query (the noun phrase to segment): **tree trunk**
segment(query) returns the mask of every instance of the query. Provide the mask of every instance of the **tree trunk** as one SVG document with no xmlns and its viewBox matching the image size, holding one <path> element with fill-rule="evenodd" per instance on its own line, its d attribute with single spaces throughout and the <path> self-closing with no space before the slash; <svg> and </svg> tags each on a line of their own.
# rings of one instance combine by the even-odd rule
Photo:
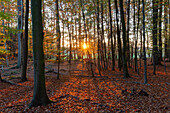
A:
<svg viewBox="0 0 170 113">
<path fill-rule="evenodd" d="M 138 36 L 139 32 L 139 28 L 140 18 L 140 0 L 138 0 L 138 16 L 137 29 L 137 37 L 135 39 L 135 70 L 139 75 L 138 61 L 137 54 L 138 56 L 138 45 L 137 47 L 138 40 L 139 34 Z M 134 35 L 136 35 L 135 30 L 135 0 L 134 3 Z"/>
<path fill-rule="evenodd" d="M 162 57 L 162 0 L 160 0 L 159 7 L 159 57 L 161 61 L 163 60 Z"/>
<path fill-rule="evenodd" d="M 81 9 L 83 17 L 84 26 L 85 36 L 85 42 L 87 45 L 87 33 L 86 24 L 86 20 L 84 12 L 84 6 L 82 0 L 80 0 Z"/>
<path fill-rule="evenodd" d="M 63 25 L 62 36 L 63 34 L 62 42 L 63 54 L 64 55 L 65 55 L 64 50 L 65 46 L 64 45 L 65 35 L 64 37 L 65 33 L 64 34 L 65 30 L 65 24 L 63 20 Z"/>
<path fill-rule="evenodd" d="M 130 19 L 130 0 L 128 0 L 127 13 L 127 57 L 128 67 L 130 67 L 130 52 L 129 39 L 129 35 L 130 25 L 129 27 Z"/>
<path fill-rule="evenodd" d="M 101 69 L 100 69 L 100 49 L 102 49 L 100 48 L 100 26 L 99 26 L 99 0 L 97 0 L 97 38 L 98 38 L 98 48 L 97 51 L 98 51 L 98 70 L 99 70 L 99 74 Z M 100 75 L 101 75 L 101 74 Z"/>
<path fill-rule="evenodd" d="M 79 48 L 80 48 L 82 44 L 81 41 L 82 40 L 81 37 L 82 39 L 81 34 L 81 13 L 79 11 Z M 81 59 L 81 55 L 82 54 L 78 53 L 78 59 Z"/>
<path fill-rule="evenodd" d="M 26 75 L 27 70 L 27 66 L 28 52 L 28 24 L 29 10 L 29 0 L 26 0 L 26 6 L 25 21 L 25 35 L 22 40 L 22 59 L 23 57 L 21 64 L 21 79 L 22 81 L 26 81 L 27 80 Z"/>
<path fill-rule="evenodd" d="M 153 1 L 153 68 L 154 66 L 153 73 L 155 76 L 156 72 L 156 65 L 160 64 L 159 63 L 159 60 L 157 56 L 158 54 L 157 39 L 157 31 L 158 17 L 158 6 L 157 8 L 158 2 L 154 0 Z"/>
<path fill-rule="evenodd" d="M 123 55 L 122 53 L 123 64 L 124 78 L 126 78 L 130 77 L 128 71 L 127 65 L 126 54 L 126 47 L 127 43 L 126 38 L 126 31 L 125 22 L 124 15 L 123 4 L 123 0 L 119 0 L 120 11 L 121 19 L 122 26 L 123 38 Z"/>
<path fill-rule="evenodd" d="M 59 79 L 59 75 L 60 61 L 60 43 L 61 35 L 60 31 L 59 18 L 59 9 L 58 0 L 56 0 L 56 28 L 57 42 L 57 47 L 58 53 L 57 54 L 58 68 L 58 72 L 57 79 Z"/>
<path fill-rule="evenodd" d="M 21 34 L 22 26 L 22 0 L 17 0 L 18 12 L 18 25 L 17 29 L 21 31 L 18 32 L 18 60 L 17 67 L 20 67 L 21 65 L 21 36 L 22 32 Z"/>
<path fill-rule="evenodd" d="M 33 98 L 30 104 L 29 103 L 29 108 L 34 107 L 36 107 L 42 105 L 46 105 L 50 103 L 52 103 L 51 102 L 48 97 L 46 92 L 45 79 L 45 70 L 44 72 L 45 65 L 44 60 L 43 43 L 43 29 L 42 20 L 41 5 L 42 1 L 40 0 L 31 0 L 31 8 L 32 18 L 32 22 L 33 30 L 32 28 L 33 42 L 33 46 L 34 64 L 34 87 Z"/>
<path fill-rule="evenodd" d="M 101 0 L 101 31 L 102 29 L 101 37 L 101 41 L 102 51 L 102 55 L 103 57 L 102 58 L 105 70 L 106 68 L 106 45 L 104 35 L 104 22 L 103 17 L 104 19 L 103 5 L 103 0 Z"/>
<path fill-rule="evenodd" d="M 168 0 L 164 0 L 164 22 L 165 28 L 164 26 L 164 31 L 165 43 L 164 41 L 165 45 L 165 58 L 168 58 L 168 34 L 167 36 L 168 33 L 168 29 L 167 31 L 168 27 L 168 15 L 167 17 L 168 13 Z M 170 59 L 169 58 L 169 60 L 170 60 Z"/>
<path fill-rule="evenodd" d="M 112 20 L 111 9 L 111 5 L 110 0 L 108 0 L 109 6 L 109 10 L 110 24 L 110 33 L 111 45 L 111 49 L 112 55 L 111 53 L 112 57 L 112 70 L 115 70 L 115 64 L 114 53 L 113 42 L 112 29 Z"/>
<path fill-rule="evenodd" d="M 68 61 L 71 65 L 72 53 L 72 43 L 71 42 L 72 40 L 70 31 L 71 29 L 68 23 L 67 28 L 68 26 L 69 39 L 70 46 L 69 49 L 70 53 L 69 54 L 69 61 Z"/>
<path fill-rule="evenodd" d="M 116 17 L 117 31 L 117 36 L 118 44 L 118 48 L 119 56 L 118 54 L 119 59 L 118 57 L 118 63 L 119 71 L 121 71 L 122 63 L 122 49 L 121 44 L 120 31 L 118 21 L 119 23 L 118 14 L 118 9 L 117 0 L 115 0 L 116 13 Z"/>
<path fill-rule="evenodd" d="M 143 7 L 142 11 L 143 15 L 143 47 L 144 61 L 144 83 L 147 84 L 147 61 L 146 57 L 145 44 L 145 4 L 144 0 L 142 0 Z"/>
</svg>

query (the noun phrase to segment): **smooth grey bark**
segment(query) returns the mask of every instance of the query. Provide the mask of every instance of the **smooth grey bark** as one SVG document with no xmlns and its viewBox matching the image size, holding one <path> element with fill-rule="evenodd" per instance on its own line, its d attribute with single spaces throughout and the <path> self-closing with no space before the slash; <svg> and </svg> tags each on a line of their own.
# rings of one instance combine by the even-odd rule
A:
<svg viewBox="0 0 170 113">
<path fill-rule="evenodd" d="M 22 26 L 22 13 L 23 15 L 22 8 L 22 0 L 17 0 L 18 12 L 18 25 L 17 29 L 19 30 L 18 33 L 18 60 L 17 67 L 21 67 L 21 38 L 22 32 L 21 34 Z"/>
<path fill-rule="evenodd" d="M 43 33 L 42 16 L 42 11 L 41 13 L 42 3 L 41 5 L 42 1 L 40 0 L 31 0 L 31 4 L 32 22 L 32 29 L 33 43 L 33 47 L 34 65 L 34 85 L 33 98 L 30 104 L 29 103 L 29 108 L 34 107 L 40 106 L 42 105 L 46 105 L 50 103 L 52 103 L 51 102 L 48 97 L 46 92 L 45 79 L 45 66 L 44 59 L 43 42 Z"/>
</svg>

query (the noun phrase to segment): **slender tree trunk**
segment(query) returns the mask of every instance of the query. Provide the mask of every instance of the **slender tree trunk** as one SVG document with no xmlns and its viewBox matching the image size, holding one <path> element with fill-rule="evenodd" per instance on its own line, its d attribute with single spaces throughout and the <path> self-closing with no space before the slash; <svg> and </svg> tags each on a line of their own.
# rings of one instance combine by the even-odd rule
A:
<svg viewBox="0 0 170 113">
<path fill-rule="evenodd" d="M 130 67 L 130 52 L 129 39 L 129 35 L 130 25 L 129 27 L 130 19 L 130 0 L 128 0 L 127 13 L 127 57 L 128 67 Z"/>
<path fill-rule="evenodd" d="M 168 13 L 168 0 L 164 0 L 164 24 L 165 28 L 164 26 L 164 31 L 165 43 L 164 41 L 165 45 L 164 44 L 165 48 L 165 58 L 168 58 L 168 34 L 167 36 L 168 32 L 168 29 L 167 31 L 168 27 L 168 15 L 167 17 Z M 169 58 L 169 60 L 170 60 L 170 59 Z"/>
<path fill-rule="evenodd" d="M 145 4 L 144 0 L 142 0 L 143 7 L 142 11 L 143 15 L 143 47 L 144 61 L 144 83 L 147 84 L 147 61 L 146 57 L 145 44 Z"/>
<path fill-rule="evenodd" d="M 119 57 L 118 62 L 119 71 L 121 71 L 122 63 L 122 49 L 121 44 L 120 31 L 118 21 L 119 23 L 118 14 L 118 9 L 117 0 L 115 0 L 116 14 L 116 19 L 117 29 L 117 33 L 118 47 L 119 56 L 118 54 Z"/>
<path fill-rule="evenodd" d="M 17 67 L 20 67 L 21 65 L 21 36 L 22 32 L 21 34 L 22 26 L 22 0 L 17 0 L 18 14 L 18 28 L 16 29 L 20 30 L 18 33 L 18 60 Z"/>
<path fill-rule="evenodd" d="M 142 28 L 140 28 L 140 37 L 141 45 L 140 43 L 141 48 L 140 49 L 140 70 L 142 65 L 142 63 L 141 65 L 142 53 L 143 42 L 142 39 Z"/>
<path fill-rule="evenodd" d="M 59 18 L 59 9 L 58 0 L 56 0 L 56 28 L 57 42 L 57 46 L 58 54 L 57 52 L 58 57 L 57 55 L 58 65 L 58 74 L 57 79 L 59 79 L 59 75 L 60 61 L 60 45 L 61 35 L 60 31 Z"/>
<path fill-rule="evenodd" d="M 158 9 L 157 4 L 158 6 L 158 1 L 156 0 L 157 1 L 153 0 L 153 69 L 154 67 L 153 72 L 154 76 L 156 73 L 156 65 L 158 65 L 158 56 L 157 58 L 158 53 L 157 40 L 157 31 L 158 17 Z"/>
<path fill-rule="evenodd" d="M 135 18 L 136 20 L 135 15 L 136 15 L 135 12 L 135 0 L 133 0 L 134 8 L 134 15 L 133 19 L 134 17 L 133 22 L 134 26 L 133 29 L 135 41 L 135 73 L 136 71 L 139 75 L 138 63 L 137 58 L 137 48 L 138 34 L 138 29 L 137 32 L 137 38 L 136 35 L 136 22 Z M 138 14 L 139 16 L 139 12 L 138 10 Z M 139 24 L 139 20 L 138 18 L 138 22 Z"/>
<path fill-rule="evenodd" d="M 69 57 L 69 62 L 71 65 L 72 53 L 72 45 L 71 41 L 72 41 L 70 30 L 70 28 L 69 24 L 67 25 L 69 34 L 69 41 L 70 45 L 69 49 L 70 47 L 69 52 L 70 50 Z"/>
<path fill-rule="evenodd" d="M 113 42 L 112 29 L 112 20 L 111 9 L 111 5 L 110 0 L 108 0 L 109 6 L 109 10 L 110 24 L 110 33 L 111 45 L 112 59 L 112 70 L 115 70 L 115 64 L 114 53 Z"/>
<path fill-rule="evenodd" d="M 160 61 L 164 60 L 162 58 L 162 0 L 160 0 L 159 7 L 159 58 L 162 60 Z"/>
<path fill-rule="evenodd" d="M 135 40 L 135 70 L 139 75 L 138 61 L 138 56 L 137 58 L 138 54 L 138 46 L 137 46 L 139 34 L 138 36 L 139 32 L 139 28 L 140 20 L 140 0 L 138 0 L 138 13 L 137 17 L 138 15 L 137 29 L 137 37 L 135 36 L 136 37 Z M 135 17 L 135 0 L 134 3 L 134 35 L 136 35 L 135 31 L 136 29 L 135 20 L 136 22 Z"/>
<path fill-rule="evenodd" d="M 106 67 L 106 48 L 104 47 L 106 47 L 104 35 L 104 26 L 103 17 L 104 19 L 103 14 L 103 0 L 101 0 L 101 31 L 102 29 L 101 37 L 101 41 L 102 51 L 102 55 L 103 57 L 102 58 L 104 66 L 105 69 Z"/>
<path fill-rule="evenodd" d="M 170 60 L 170 36 L 169 34 L 168 47 L 169 49 L 168 54 L 169 62 Z M 168 25 L 169 25 L 168 27 L 170 32 L 170 6 L 168 9 L 169 9 L 169 13 L 168 11 L 169 15 L 169 20 L 168 23 L 169 21 Z M 168 7 L 170 4 L 170 0 L 168 0 L 168 5 L 167 3 Z"/>
<path fill-rule="evenodd" d="M 64 49 L 65 48 L 64 44 L 65 36 L 64 37 L 65 33 L 64 34 L 65 30 L 65 25 L 63 20 L 63 28 L 62 33 L 63 37 L 62 40 L 62 48 Z M 63 51 L 63 55 L 65 55 L 64 50 Z"/>
<path fill-rule="evenodd" d="M 26 81 L 27 80 L 26 75 L 27 70 L 27 66 L 28 52 L 28 24 L 29 10 L 29 0 L 26 0 L 26 6 L 25 21 L 25 35 L 22 40 L 22 53 L 23 59 L 21 63 L 22 63 L 21 66 L 21 79 L 22 81 Z"/>
<path fill-rule="evenodd" d="M 83 17 L 84 24 L 85 36 L 85 42 L 87 45 L 87 33 L 86 24 L 86 20 L 84 12 L 84 6 L 82 0 L 80 0 L 81 8 L 82 13 Z"/>
<path fill-rule="evenodd" d="M 75 59 L 75 50 L 74 37 L 74 29 L 73 20 L 72 18 L 72 23 L 71 27 L 72 33 L 71 34 L 72 38 L 71 36 L 72 40 L 72 41 L 71 44 L 72 42 L 73 54 L 72 54 L 74 61 Z"/>
<path fill-rule="evenodd" d="M 79 11 L 79 48 L 80 48 L 82 44 L 81 41 L 82 40 L 81 37 L 82 39 L 81 34 L 81 13 Z M 82 54 L 78 53 L 78 59 L 81 59 L 81 55 Z"/>
<path fill-rule="evenodd" d="M 75 52 L 76 56 L 78 55 L 78 36 L 77 38 L 78 34 L 77 25 L 77 20 L 75 18 L 75 28 L 76 36 L 75 34 L 76 44 L 76 54 Z M 77 56 L 76 58 L 77 60 Z"/>
<path fill-rule="evenodd" d="M 125 22 L 124 15 L 123 4 L 123 0 L 119 0 L 120 11 L 121 19 L 122 26 L 123 38 L 123 55 L 122 53 L 123 64 L 124 78 L 126 78 L 130 77 L 128 71 L 127 65 L 126 54 L 126 47 L 127 43 L 126 38 L 126 31 Z"/>
<path fill-rule="evenodd" d="M 40 0 L 31 0 L 31 8 L 32 18 L 32 22 L 33 30 L 32 28 L 33 42 L 33 46 L 34 64 L 34 87 L 33 98 L 30 104 L 29 105 L 30 109 L 32 107 L 36 107 L 42 105 L 46 105 L 50 103 L 52 103 L 51 102 L 48 97 L 46 92 L 45 79 L 45 65 L 44 60 L 43 43 L 43 29 L 42 20 L 41 5 L 42 1 Z"/>
<path fill-rule="evenodd" d="M 96 43 L 96 39 L 95 41 L 96 37 L 96 25 L 94 21 L 94 40 L 93 38 L 94 42 L 94 43 L 93 47 L 94 45 L 93 50 L 94 62 L 95 66 L 96 64 L 96 58 L 95 51 L 96 53 L 95 49 L 96 45 L 95 47 Z"/>
<path fill-rule="evenodd" d="M 100 73 L 100 70 L 102 70 L 100 69 L 100 49 L 102 49 L 100 48 L 100 33 L 99 34 L 100 26 L 99 26 L 99 0 L 97 0 L 97 36 L 98 36 L 98 48 L 97 51 L 98 51 L 98 70 L 99 70 L 99 73 Z M 100 75 L 102 75 L 100 74 Z"/>
</svg>

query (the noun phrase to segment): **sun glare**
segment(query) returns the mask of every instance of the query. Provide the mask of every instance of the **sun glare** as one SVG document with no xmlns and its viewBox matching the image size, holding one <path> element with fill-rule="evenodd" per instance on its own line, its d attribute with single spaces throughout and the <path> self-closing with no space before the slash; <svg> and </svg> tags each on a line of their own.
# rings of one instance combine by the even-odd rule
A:
<svg viewBox="0 0 170 113">
<path fill-rule="evenodd" d="M 84 42 L 83 48 L 86 49 L 87 49 L 87 46 Z"/>
</svg>

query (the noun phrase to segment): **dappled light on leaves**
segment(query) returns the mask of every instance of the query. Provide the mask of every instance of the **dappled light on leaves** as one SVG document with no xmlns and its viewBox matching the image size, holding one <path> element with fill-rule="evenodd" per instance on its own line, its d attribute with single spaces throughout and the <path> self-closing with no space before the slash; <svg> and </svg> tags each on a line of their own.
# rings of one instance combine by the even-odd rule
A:
<svg viewBox="0 0 170 113">
<path fill-rule="evenodd" d="M 160 71 L 159 74 L 153 77 L 151 72 L 149 72 L 149 85 L 140 84 L 143 78 L 142 75 L 133 75 L 131 79 L 126 80 L 122 78 L 122 73 L 118 71 L 113 72 L 109 71 L 103 71 L 102 76 L 98 75 L 97 70 L 95 77 L 91 77 L 90 73 L 87 71 L 83 71 L 83 76 L 75 75 L 70 76 L 66 75 L 61 76 L 60 80 L 56 80 L 56 74 L 50 73 L 46 74 L 46 79 L 47 93 L 52 101 L 57 102 L 46 106 L 41 106 L 34 108 L 28 109 L 28 103 L 30 102 L 33 95 L 33 76 L 29 74 L 29 78 L 28 81 L 21 83 L 16 79 L 10 79 L 18 84 L 18 86 L 6 84 L 7 83 L 1 83 L 0 90 L 0 108 L 2 112 L 16 111 L 35 112 L 33 111 L 40 112 L 45 112 L 43 111 L 52 112 L 72 112 L 70 111 L 79 112 L 98 112 L 96 111 L 103 112 L 141 112 L 154 111 L 158 111 L 158 109 L 163 112 L 168 110 L 168 104 L 167 99 L 169 96 L 169 85 L 165 83 L 168 83 L 167 78 L 169 78 L 169 75 L 165 74 L 161 71 L 164 67 L 159 67 Z M 81 62 L 77 62 L 78 65 L 73 63 L 72 70 L 76 70 L 83 67 Z M 147 92 L 150 96 L 142 96 L 138 95 L 141 89 Z M 137 95 L 131 95 L 131 90 L 132 88 L 136 89 Z M 127 89 L 126 94 L 121 92 Z M 67 66 L 64 66 L 63 69 L 67 69 Z M 32 69 L 31 64 L 28 69 Z M 131 74 L 134 71 L 129 70 Z M 55 68 L 54 64 L 52 68 Z M 48 65 L 50 64 L 48 61 Z M 33 73 L 33 71 L 30 72 Z"/>
</svg>

